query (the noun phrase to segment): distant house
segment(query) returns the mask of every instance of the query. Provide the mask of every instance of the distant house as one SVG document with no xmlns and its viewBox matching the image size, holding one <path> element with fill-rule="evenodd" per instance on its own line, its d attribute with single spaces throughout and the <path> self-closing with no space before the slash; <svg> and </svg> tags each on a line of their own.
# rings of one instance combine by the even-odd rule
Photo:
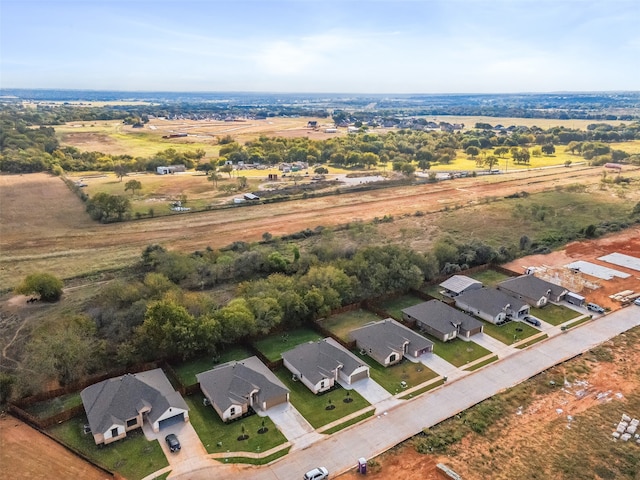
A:
<svg viewBox="0 0 640 480">
<path fill-rule="evenodd" d="M 310 128 L 317 128 L 318 124 L 319 123 L 315 120 L 310 120 L 309 122 L 308 120 L 307 127 Z"/>
<path fill-rule="evenodd" d="M 522 301 L 503 292 L 492 288 L 484 288 L 476 290 L 471 290 L 455 297 L 455 306 L 494 324 L 506 320 L 508 316 L 517 319 L 529 314 L 530 306 Z"/>
<path fill-rule="evenodd" d="M 247 413 L 249 408 L 264 411 L 274 406 L 289 402 L 289 391 L 275 375 L 256 357 L 251 357 L 239 362 L 228 362 L 211 370 L 195 375 L 203 393 L 219 416 L 225 422 L 238 418 Z"/>
<path fill-rule="evenodd" d="M 460 337 L 464 339 L 483 331 L 483 324 L 478 320 L 438 300 L 430 300 L 402 310 L 403 319 L 408 322 L 414 322 L 417 328 L 427 333 L 444 342 Z"/>
<path fill-rule="evenodd" d="M 370 323 L 351 331 L 349 335 L 356 343 L 357 347 L 381 364 L 386 367 L 400 362 L 405 355 L 416 357 L 433 351 L 433 343 L 419 334 L 390 318 L 385 320 Z"/>
<path fill-rule="evenodd" d="M 186 172 L 186 168 L 185 165 L 171 165 L 167 166 L 158 166 L 157 169 L 157 174 L 161 175 L 172 174 L 179 172 Z"/>
<path fill-rule="evenodd" d="M 81 397 L 92 433 L 96 444 L 107 444 L 126 437 L 128 431 L 142 427 L 144 420 L 150 424 L 154 432 L 158 432 L 162 429 L 178 422 L 188 421 L 188 407 L 179 393 L 175 391 L 161 369 L 157 369 L 108 379 L 85 388 L 81 393 Z"/>
<path fill-rule="evenodd" d="M 326 338 L 320 341 L 304 343 L 282 354 L 284 365 L 292 374 L 295 379 L 300 381 L 315 394 L 330 390 L 339 379 L 350 385 L 355 381 L 369 377 L 369 367 L 361 360 L 332 339 Z"/>
<path fill-rule="evenodd" d="M 450 297 L 454 297 L 468 291 L 475 290 L 482 288 L 483 286 L 481 282 L 463 275 L 454 275 L 439 285 L 444 289 L 443 294 Z"/>
<path fill-rule="evenodd" d="M 528 274 L 506 280 L 497 285 L 498 290 L 502 291 L 517 298 L 525 301 L 531 305 L 539 308 L 544 306 L 549 302 L 558 303 L 564 300 L 569 291 L 560 286 L 536 277 L 532 274 Z"/>
</svg>

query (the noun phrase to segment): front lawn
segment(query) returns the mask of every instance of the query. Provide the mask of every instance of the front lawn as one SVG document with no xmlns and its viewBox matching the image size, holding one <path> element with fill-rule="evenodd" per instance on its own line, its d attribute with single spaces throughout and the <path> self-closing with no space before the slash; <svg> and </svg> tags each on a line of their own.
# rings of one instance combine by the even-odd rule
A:
<svg viewBox="0 0 640 480">
<path fill-rule="evenodd" d="M 222 421 L 212 406 L 204 406 L 203 402 L 204 396 L 199 393 L 184 398 L 189 407 L 189 419 L 208 453 L 229 452 L 252 452 L 257 453 L 265 451 L 287 442 L 287 440 L 270 418 L 257 416 L 257 414 L 226 424 Z M 262 428 L 263 422 L 268 431 L 259 435 L 258 430 Z M 243 426 L 245 435 L 249 436 L 244 440 L 238 440 L 243 434 Z"/>
<path fill-rule="evenodd" d="M 433 352 L 448 362 L 457 367 L 461 367 L 468 363 L 483 357 L 491 353 L 489 350 L 471 341 L 464 341 L 457 338 L 447 342 L 443 342 L 429 335 L 425 335 L 428 339 L 434 343 L 434 348 Z"/>
<path fill-rule="evenodd" d="M 530 314 L 543 321 L 555 326 L 559 325 L 575 318 L 581 315 L 581 313 L 560 305 L 548 304 L 542 308 L 531 308 Z"/>
<path fill-rule="evenodd" d="M 346 390 L 341 387 L 321 395 L 315 395 L 300 381 L 293 381 L 291 373 L 284 367 L 279 369 L 275 372 L 278 377 L 286 386 L 290 391 L 290 401 L 303 417 L 316 429 L 321 427 L 355 412 L 365 408 L 370 405 L 363 397 L 354 390 Z M 343 401 L 348 398 L 352 400 L 348 402 Z M 332 404 L 332 409 L 326 409 Z"/>
<path fill-rule="evenodd" d="M 272 335 L 256 341 L 254 344 L 255 348 L 271 361 L 276 361 L 280 359 L 283 352 L 290 350 L 299 345 L 307 342 L 321 340 L 322 336 L 313 330 L 308 328 L 299 328 L 297 329 Z"/>
<path fill-rule="evenodd" d="M 373 313 L 363 309 L 359 309 L 332 316 L 321 321 L 321 325 L 330 331 L 335 335 L 345 341 L 350 341 L 349 334 L 351 331 L 368 323 L 382 320 L 378 316 Z"/>
<path fill-rule="evenodd" d="M 64 443 L 74 448 L 109 470 L 117 472 L 127 479 L 132 480 L 140 479 L 152 473 L 169 465 L 167 460 L 158 442 L 154 441 L 147 441 L 141 429 L 138 429 L 128 432 L 126 438 L 100 447 L 96 446 L 92 434 L 83 434 L 83 426 L 86 422 L 86 417 L 77 417 L 51 428 L 49 432 Z"/>
<path fill-rule="evenodd" d="M 484 327 L 483 332 L 505 344 L 510 345 L 541 332 L 524 322 L 516 322 L 512 321 L 500 326 L 488 322 L 484 322 Z"/>
<path fill-rule="evenodd" d="M 76 392 L 60 396 L 55 398 L 36 403 L 25 408 L 25 411 L 39 418 L 47 418 L 82 404 L 82 401 L 80 396 L 80 392 Z"/>
<path fill-rule="evenodd" d="M 388 313 L 389 315 L 397 320 L 402 320 L 402 310 L 409 307 L 425 302 L 421 298 L 411 295 L 404 295 L 397 298 L 386 301 L 378 305 L 382 309 Z"/>
<path fill-rule="evenodd" d="M 413 363 L 405 359 L 399 363 L 389 367 L 385 367 L 372 358 L 366 355 L 362 355 L 358 352 L 354 353 L 370 366 L 370 377 L 390 393 L 394 395 L 402 392 L 403 389 L 414 387 L 430 380 L 439 375 L 421 363 Z M 406 386 L 403 388 L 400 382 L 405 382 Z"/>
<path fill-rule="evenodd" d="M 196 374 L 212 369 L 216 366 L 233 360 L 238 361 L 245 359 L 253 355 L 250 351 L 240 346 L 235 346 L 220 352 L 215 359 L 210 355 L 205 357 L 201 357 L 176 365 L 171 365 L 184 386 L 188 386 L 197 383 Z"/>
</svg>

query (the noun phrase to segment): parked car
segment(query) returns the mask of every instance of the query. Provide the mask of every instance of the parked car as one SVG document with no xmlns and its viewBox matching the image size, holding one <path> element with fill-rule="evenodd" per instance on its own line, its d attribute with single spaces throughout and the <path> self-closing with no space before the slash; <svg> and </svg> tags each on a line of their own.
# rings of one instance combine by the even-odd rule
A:
<svg viewBox="0 0 640 480">
<path fill-rule="evenodd" d="M 634 305 L 640 306 L 640 297 L 638 298 L 634 301 Z"/>
<path fill-rule="evenodd" d="M 165 437 L 165 440 L 171 452 L 175 452 L 180 450 L 181 448 L 180 442 L 175 434 L 170 434 Z"/>
<path fill-rule="evenodd" d="M 596 304 L 592 303 L 588 303 L 587 305 L 587 309 L 598 313 L 603 313 L 606 311 L 602 307 Z"/>
<path fill-rule="evenodd" d="M 537 327 L 539 327 L 541 326 L 541 322 L 537 319 L 533 317 L 529 316 L 525 316 L 527 317 L 524 317 L 524 321 L 528 323 Z"/>
<path fill-rule="evenodd" d="M 329 478 L 328 470 L 324 467 L 318 467 L 309 471 L 304 475 L 303 480 L 324 480 Z"/>
</svg>

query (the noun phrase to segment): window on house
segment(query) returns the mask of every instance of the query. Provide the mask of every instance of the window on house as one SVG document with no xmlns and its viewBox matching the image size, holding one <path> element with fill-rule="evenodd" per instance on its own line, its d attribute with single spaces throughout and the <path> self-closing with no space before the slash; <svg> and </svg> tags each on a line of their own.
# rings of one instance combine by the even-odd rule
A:
<svg viewBox="0 0 640 480">
<path fill-rule="evenodd" d="M 131 427 L 137 425 L 138 421 L 137 418 L 132 418 L 134 419 L 127 420 L 126 425 L 128 426 L 126 427 Z"/>
<path fill-rule="evenodd" d="M 236 411 L 235 407 L 231 407 L 230 412 L 231 415 L 234 415 L 235 413 L 235 409 Z"/>
<path fill-rule="evenodd" d="M 397 357 L 398 356 L 394 353 L 395 354 L 391 354 L 390 358 L 390 362 L 392 362 L 396 361 Z"/>
<path fill-rule="evenodd" d="M 323 379 L 320 384 L 320 388 L 324 388 L 325 386 L 325 382 Z"/>
<path fill-rule="evenodd" d="M 113 437 L 117 437 L 118 435 L 118 428 L 113 428 L 111 431 L 111 436 Z"/>
</svg>

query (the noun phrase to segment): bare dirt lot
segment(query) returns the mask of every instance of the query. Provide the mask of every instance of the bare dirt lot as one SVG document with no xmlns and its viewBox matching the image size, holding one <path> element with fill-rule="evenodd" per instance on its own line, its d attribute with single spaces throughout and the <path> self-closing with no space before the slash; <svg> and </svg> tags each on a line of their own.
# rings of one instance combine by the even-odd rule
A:
<svg viewBox="0 0 640 480">
<path fill-rule="evenodd" d="M 586 297 L 587 301 L 615 310 L 621 307 L 621 303 L 613 300 L 608 296 L 626 290 L 640 291 L 640 272 L 632 269 L 611 264 L 596 258 L 615 252 L 638 258 L 640 258 L 640 227 L 633 227 L 624 232 L 603 238 L 570 243 L 564 249 L 544 255 L 534 255 L 521 258 L 503 266 L 517 272 L 522 272 L 526 268 L 535 266 L 538 270 L 535 275 L 560 283 L 567 288 Z M 564 266 L 578 260 L 582 260 L 629 274 L 628 278 L 620 278 L 616 277 L 611 280 L 605 280 L 582 273 L 574 273 Z"/>
<path fill-rule="evenodd" d="M 0 420 L 0 466 L 2 466 L 3 478 L 9 478 L 17 480 L 56 479 L 109 480 L 113 478 L 71 453 L 54 441 L 13 417 L 8 415 L 1 415 Z"/>
<path fill-rule="evenodd" d="M 170 248 L 192 251 L 209 246 L 215 248 L 227 245 L 234 241 L 258 241 L 266 231 L 278 236 L 320 226 L 330 226 L 359 221 L 371 221 L 375 216 L 412 214 L 419 210 L 426 214 L 439 213 L 446 207 L 473 205 L 491 197 L 512 194 L 526 189 L 530 193 L 578 182 L 589 184 L 599 182 L 600 170 L 584 167 L 568 170 L 561 168 L 467 178 L 433 184 L 376 190 L 360 193 L 347 193 L 326 197 L 216 211 L 194 213 L 105 225 L 93 222 L 85 212 L 83 203 L 57 178 L 42 174 L 14 176 L 0 176 L 0 222 L 2 230 L 0 237 L 0 282 L 11 287 L 26 273 L 39 270 L 55 271 L 60 276 L 67 277 L 120 267 L 138 258 L 143 248 L 154 242 Z"/>
</svg>

